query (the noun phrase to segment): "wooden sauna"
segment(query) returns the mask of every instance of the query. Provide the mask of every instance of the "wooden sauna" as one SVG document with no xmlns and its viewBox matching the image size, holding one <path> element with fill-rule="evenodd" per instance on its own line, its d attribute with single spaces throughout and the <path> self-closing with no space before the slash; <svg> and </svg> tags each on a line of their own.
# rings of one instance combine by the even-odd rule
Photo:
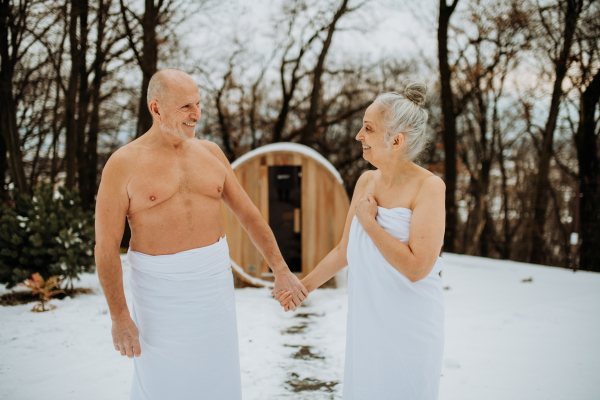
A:
<svg viewBox="0 0 600 400">
<path fill-rule="evenodd" d="M 294 143 L 277 143 L 264 146 L 247 153 L 232 164 L 236 177 L 273 231 L 281 252 L 291 271 L 302 277 L 309 273 L 341 240 L 349 205 L 349 200 L 340 175 L 330 162 L 314 150 L 306 146 Z M 250 276 L 271 281 L 272 274 L 261 254 L 255 247 L 233 213 L 223 203 L 222 210 L 231 258 Z"/>
</svg>

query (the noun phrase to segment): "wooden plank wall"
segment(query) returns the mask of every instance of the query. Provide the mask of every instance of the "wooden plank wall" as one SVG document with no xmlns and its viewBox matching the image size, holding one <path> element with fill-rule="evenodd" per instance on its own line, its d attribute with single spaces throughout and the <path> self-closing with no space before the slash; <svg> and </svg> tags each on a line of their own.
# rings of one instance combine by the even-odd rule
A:
<svg viewBox="0 0 600 400">
<path fill-rule="evenodd" d="M 343 233 L 344 224 L 349 206 L 349 200 L 344 188 L 327 169 L 311 158 L 298 153 L 288 152 L 274 152 L 257 156 L 238 166 L 234 171 L 238 180 L 267 222 L 269 213 L 268 204 L 268 166 L 293 165 L 302 166 L 301 228 L 302 232 L 302 276 L 308 274 L 339 242 Z M 251 275 L 261 277 L 261 272 L 269 272 L 268 266 L 260 253 L 254 246 L 234 215 L 223 203 L 222 209 L 231 257 Z"/>
<path fill-rule="evenodd" d="M 325 167 L 308 157 L 304 157 L 302 167 L 302 265 L 303 275 L 308 274 L 334 247 L 338 245 L 342 237 L 345 221 L 349 207 L 349 200 L 344 188 Z"/>
</svg>

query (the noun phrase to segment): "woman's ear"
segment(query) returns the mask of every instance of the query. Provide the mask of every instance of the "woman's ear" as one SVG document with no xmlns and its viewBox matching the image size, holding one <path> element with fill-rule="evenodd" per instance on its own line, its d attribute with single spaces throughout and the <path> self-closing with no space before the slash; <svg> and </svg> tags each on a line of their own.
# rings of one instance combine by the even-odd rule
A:
<svg viewBox="0 0 600 400">
<path fill-rule="evenodd" d="M 405 137 L 403 133 L 398 133 L 394 138 L 392 142 L 392 149 L 393 151 L 401 149 L 403 146 L 405 141 Z"/>
</svg>

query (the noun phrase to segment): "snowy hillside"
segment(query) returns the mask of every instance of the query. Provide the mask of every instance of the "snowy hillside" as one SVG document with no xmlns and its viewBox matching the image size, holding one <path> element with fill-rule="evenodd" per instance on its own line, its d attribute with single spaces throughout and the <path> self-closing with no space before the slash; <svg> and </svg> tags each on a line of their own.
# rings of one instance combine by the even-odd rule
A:
<svg viewBox="0 0 600 400">
<path fill-rule="evenodd" d="M 446 311 L 446 348 L 439 400 L 600 400 L 600 342 L 600 274 L 581 272 L 574 273 L 561 269 L 446 254 L 444 275 Z M 111 323 L 96 275 L 85 275 L 78 286 L 94 288 L 95 294 L 52 302 L 58 307 L 54 311 L 38 314 L 30 312 L 32 304 L 0 308 L 0 399 L 21 400 L 37 398 L 52 399 L 120 400 L 128 398 L 132 372 L 132 361 L 113 350 L 110 332 Z M 317 290 L 295 314 L 283 312 L 265 289 L 241 289 L 236 291 L 244 400 L 297 399 L 341 399 L 345 340 L 346 294 L 344 289 Z M 125 275 L 129 275 L 129 266 L 124 262 Z"/>
</svg>

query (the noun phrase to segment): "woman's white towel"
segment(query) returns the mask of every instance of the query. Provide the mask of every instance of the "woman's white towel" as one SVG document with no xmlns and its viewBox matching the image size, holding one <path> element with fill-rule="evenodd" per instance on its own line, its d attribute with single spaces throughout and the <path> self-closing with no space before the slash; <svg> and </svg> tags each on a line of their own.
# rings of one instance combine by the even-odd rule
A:
<svg viewBox="0 0 600 400">
<path fill-rule="evenodd" d="M 343 400 L 434 400 L 438 398 L 444 343 L 444 316 L 442 280 L 439 275 L 443 265 L 442 258 L 438 259 L 431 273 L 423 280 L 413 283 L 385 260 L 355 216 L 351 225 L 347 254 L 349 266 L 348 287 L 349 301 Z M 390 235 L 404 243 L 408 243 L 412 210 L 404 208 L 386 209 L 378 206 L 377 221 Z"/>
<path fill-rule="evenodd" d="M 134 374 L 131 393 L 131 400 L 210 399 L 241 400 L 241 382 L 233 279 L 226 237 L 212 245 L 168 255 L 153 256 L 129 250 L 126 257 L 132 265 L 130 282 L 133 298 L 132 317 L 140 332 L 141 356 L 134 358 Z"/>
</svg>

